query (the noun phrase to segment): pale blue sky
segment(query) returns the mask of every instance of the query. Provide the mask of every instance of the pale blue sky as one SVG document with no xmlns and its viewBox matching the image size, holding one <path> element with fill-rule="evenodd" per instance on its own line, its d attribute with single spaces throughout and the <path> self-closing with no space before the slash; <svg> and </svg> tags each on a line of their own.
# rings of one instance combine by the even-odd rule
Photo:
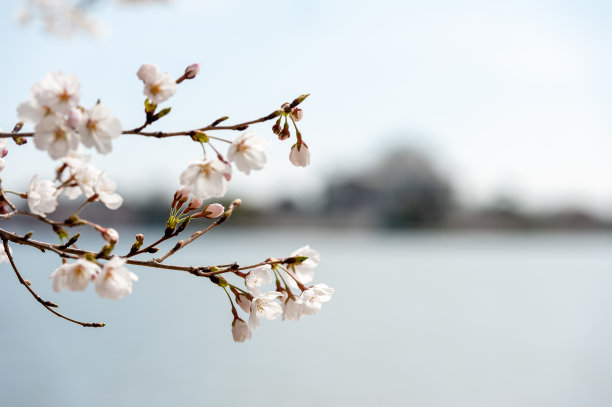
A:
<svg viewBox="0 0 612 407">
<path fill-rule="evenodd" d="M 305 91 L 313 95 L 305 102 L 302 132 L 312 152 L 311 169 L 293 168 L 287 160 L 290 143 L 275 142 L 269 153 L 269 167 L 248 177 L 237 172 L 228 194 L 260 202 L 280 191 L 293 191 L 305 197 L 319 192 L 326 177 L 366 170 L 385 152 L 402 144 L 422 148 L 458 186 L 459 196 L 464 203 L 481 203 L 502 192 L 517 194 L 531 209 L 552 209 L 565 205 L 575 205 L 612 215 L 612 86 L 611 5 L 605 2 L 579 1 L 439 1 L 421 2 L 399 1 L 216 1 L 174 0 L 172 4 L 143 7 L 121 7 L 111 3 L 96 7 L 96 17 L 106 26 L 103 38 L 57 39 L 35 26 L 20 27 L 14 20 L 20 1 L 4 2 L 0 20 L 2 44 L 0 128 L 9 129 L 16 122 L 15 107 L 28 98 L 29 87 L 52 69 L 77 74 L 81 80 L 82 104 L 90 107 L 98 97 L 113 110 L 126 129 L 142 123 L 142 85 L 134 75 L 141 63 L 152 62 L 176 76 L 191 62 L 202 62 L 202 76 L 183 84 L 168 104 L 174 112 L 155 128 L 170 130 L 195 128 L 226 114 L 237 120 L 256 118 Z M 95 163 L 119 181 L 120 192 L 139 191 L 154 187 L 173 192 L 182 169 L 201 154 L 198 146 L 186 140 L 149 140 L 127 137 L 114 143 L 114 155 L 96 157 Z M 12 148 L 2 176 L 6 185 L 16 189 L 30 177 L 26 168 L 32 160 L 42 175 L 52 176 L 53 162 L 31 146 L 25 149 Z M 268 124 L 253 127 L 272 139 Z M 258 191 L 271 192 L 256 198 Z"/>
</svg>

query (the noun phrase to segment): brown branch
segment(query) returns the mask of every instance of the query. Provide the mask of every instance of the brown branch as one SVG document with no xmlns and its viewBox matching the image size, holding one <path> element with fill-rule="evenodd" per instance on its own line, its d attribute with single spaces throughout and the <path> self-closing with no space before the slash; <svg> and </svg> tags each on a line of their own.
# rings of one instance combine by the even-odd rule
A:
<svg viewBox="0 0 612 407">
<path fill-rule="evenodd" d="M 247 266 L 240 267 L 237 263 L 219 265 L 205 266 L 187 266 L 173 265 L 160 263 L 155 260 L 141 261 L 137 260 L 127 259 L 125 263 L 138 266 L 169 270 L 184 271 L 200 277 L 209 277 L 213 275 L 249 269 L 267 264 L 280 264 L 291 263 L 294 258 L 289 257 L 280 259 L 269 259 L 263 262 Z M 0 238 L 22 245 L 30 246 L 38 249 L 44 252 L 48 250 L 54 252 L 60 257 L 74 259 L 88 255 L 93 256 L 98 254 L 94 252 L 70 247 L 62 249 L 60 245 L 55 245 L 35 240 L 6 231 L 0 228 Z M 100 257 L 101 259 L 108 260 L 113 256 L 110 255 Z"/>
<path fill-rule="evenodd" d="M 52 309 L 52 307 L 57 307 L 57 305 L 50 301 L 43 300 L 30 286 L 23 278 L 18 270 L 18 269 L 10 252 L 10 249 L 8 245 L 8 239 L 4 237 L 2 239 L 5 252 L 14 271 L 20 283 L 25 286 L 32 296 L 42 305 L 49 311 L 55 315 L 68 321 L 85 327 L 104 327 L 106 323 L 91 323 L 78 321 L 68 317 Z"/>
<path fill-rule="evenodd" d="M 142 131 L 148 124 L 139 127 L 131 130 L 126 130 L 122 131 L 122 134 L 131 134 L 149 137 L 162 138 L 180 136 L 192 136 L 197 132 L 201 132 L 217 130 L 245 130 L 250 125 L 267 121 L 275 118 L 282 114 L 283 110 L 275 110 L 275 111 L 266 116 L 253 120 L 227 126 L 219 126 L 214 122 L 210 125 L 200 128 L 191 130 L 174 132 L 144 132 Z M 5 138 L 14 137 L 15 133 L 8 133 L 0 132 L 0 138 Z M 25 132 L 18 135 L 21 137 L 34 137 L 34 132 Z"/>
</svg>

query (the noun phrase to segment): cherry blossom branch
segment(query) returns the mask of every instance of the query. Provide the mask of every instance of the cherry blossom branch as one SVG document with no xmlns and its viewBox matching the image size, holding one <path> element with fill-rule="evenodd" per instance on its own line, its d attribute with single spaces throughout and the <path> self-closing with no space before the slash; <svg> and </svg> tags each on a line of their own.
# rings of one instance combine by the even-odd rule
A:
<svg viewBox="0 0 612 407">
<path fill-rule="evenodd" d="M 150 132 L 141 131 L 151 123 L 147 123 L 135 129 L 122 131 L 121 134 L 129 135 L 127 134 L 138 135 L 147 137 L 162 138 L 181 136 L 195 136 L 198 132 L 202 132 L 218 130 L 226 130 L 243 131 L 247 129 L 250 125 L 265 122 L 281 116 L 287 109 L 278 109 L 267 115 L 254 120 L 247 121 L 233 125 L 223 126 L 217 125 L 229 118 L 226 116 L 219 119 L 207 126 L 195 129 L 175 132 L 164 132 L 160 131 Z M 287 104 L 291 109 L 299 105 L 310 94 L 304 94 L 295 99 L 291 104 Z M 8 133 L 4 132 L 0 132 L 0 138 L 14 138 L 17 134 L 14 132 Z M 19 137 L 33 137 L 35 132 L 19 133 Z"/>
<path fill-rule="evenodd" d="M 2 239 L 5 253 L 20 283 L 26 287 L 26 288 L 35 299 L 49 311 L 55 315 L 68 321 L 85 327 L 104 327 L 106 323 L 91 323 L 79 321 L 66 316 L 56 311 L 51 308 L 58 307 L 58 305 L 50 301 L 43 300 L 30 286 L 29 282 L 23 279 L 15 263 L 8 244 L 8 239 L 3 236 Z"/>
<path fill-rule="evenodd" d="M 9 251 L 8 241 L 58 255 L 65 261 L 51 274 L 54 290 L 84 291 L 92 281 L 100 298 L 119 299 L 132 292 L 132 283 L 139 278 L 124 265 L 180 271 L 207 279 L 224 290 L 230 301 L 233 316 L 232 335 L 235 341 L 242 342 L 251 337 L 251 330 L 259 327 L 261 318 L 274 319 L 280 317 L 294 320 L 319 312 L 322 302 L 328 302 L 334 290 L 323 284 L 308 287 L 304 284 L 313 281 L 313 269 L 319 262 L 319 254 L 306 245 L 285 258 L 269 258 L 259 263 L 243 266 L 235 263 L 207 266 L 186 266 L 163 263 L 170 257 L 227 220 L 242 202 L 236 199 L 227 209 L 218 203 L 203 204 L 206 199 L 224 196 L 234 168 L 246 174 L 263 168 L 266 161 L 264 150 L 269 141 L 251 131 L 245 132 L 232 140 L 207 134 L 214 130 L 243 131 L 252 125 L 276 119 L 271 131 L 282 141 L 292 137 L 289 120 L 293 125 L 297 142 L 291 145 L 289 160 L 295 166 L 307 166 L 310 162 L 310 152 L 296 124 L 304 115 L 297 106 L 310 95 L 304 94 L 269 114 L 260 118 L 231 125 L 222 124 L 230 118 L 224 116 L 203 127 L 192 130 L 169 132 L 143 130 L 171 112 L 171 107 L 157 107 L 176 93 L 177 85 L 196 76 L 200 69 L 199 63 L 188 66 L 184 74 L 176 80 L 153 64 L 143 64 L 136 74 L 143 83 L 145 123 L 131 130 L 123 130 L 119 121 L 111 115 L 110 109 L 99 102 L 88 109 L 79 104 L 80 86 L 77 76 L 54 72 L 50 73 L 32 87 L 29 100 L 20 104 L 16 111 L 20 120 L 11 133 L 0 133 L 0 172 L 4 168 L 9 136 L 19 145 L 26 144 L 26 137 L 34 137 L 35 147 L 46 151 L 53 160 L 63 160 L 55 172 L 55 180 L 41 179 L 37 173 L 30 180 L 26 193 L 15 193 L 27 201 L 28 210 L 20 210 L 5 195 L 10 191 L 0 188 L 0 220 L 26 215 L 51 226 L 59 237 L 60 245 L 31 239 L 33 232 L 20 235 L 0 228 L 0 237 L 4 243 L 0 250 L 0 262 L 9 261 L 22 284 L 26 285 L 33 296 L 53 313 L 81 326 L 103 326 L 103 324 L 78 322 L 48 308 L 56 305 L 39 298 L 21 276 Z M 88 162 L 91 156 L 78 151 L 80 143 L 105 155 L 112 151 L 112 139 L 128 134 L 158 138 L 186 136 L 202 145 L 203 160 L 190 163 L 179 177 L 180 188 L 174 195 L 163 235 L 142 249 L 145 237 L 139 233 L 129 252 L 122 256 L 113 254 L 120 235 L 116 230 L 79 217 L 79 213 L 90 203 L 99 202 L 111 210 L 119 209 L 124 200 L 116 191 L 118 184 Z M 179 235 L 197 218 L 216 219 L 212 223 L 183 240 L 179 240 L 162 257 L 136 261 L 135 256 L 159 251 L 158 245 Z M 65 229 L 82 225 L 88 226 L 101 235 L 105 242 L 99 251 L 84 250 L 76 245 L 80 232 L 70 237 Z M 69 217 L 60 222 L 46 217 L 58 208 L 61 194 L 72 200 L 83 194 L 86 199 Z M 239 315 L 227 288 L 233 292 L 237 306 L 250 315 L 248 325 Z M 244 283 L 246 290 L 226 281 L 222 274 L 233 275 Z M 272 282 L 271 273 L 275 276 L 276 290 L 261 293 L 258 287 Z M 21 133 L 23 122 L 35 123 L 35 132 Z M 223 154 L 214 142 L 229 143 L 227 154 Z M 298 297 L 290 291 L 296 284 L 302 292 Z"/>
<path fill-rule="evenodd" d="M 259 263 L 241 267 L 236 263 L 205 266 L 185 266 L 165 264 L 159 262 L 154 259 L 146 261 L 132 260 L 127 260 L 126 263 L 138 266 L 179 271 L 184 271 L 199 277 L 209 277 L 213 275 L 252 269 L 263 265 L 284 264 L 290 264 L 295 263 L 296 257 L 288 257 L 279 259 L 271 258 Z M 63 247 L 66 245 L 56 245 L 31 239 L 5 230 L 0 227 L 0 239 L 7 240 L 22 245 L 31 246 L 44 252 L 48 250 L 53 252 L 64 258 L 76 259 L 80 257 L 95 256 L 96 252 L 68 247 Z M 108 261 L 112 256 L 109 255 L 100 257 Z"/>
</svg>

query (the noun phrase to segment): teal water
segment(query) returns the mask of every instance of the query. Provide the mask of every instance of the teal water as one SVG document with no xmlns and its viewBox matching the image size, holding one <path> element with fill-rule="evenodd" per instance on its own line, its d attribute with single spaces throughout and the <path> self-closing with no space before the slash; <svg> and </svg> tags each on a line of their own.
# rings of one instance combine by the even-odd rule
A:
<svg viewBox="0 0 612 407">
<path fill-rule="evenodd" d="M 231 314 L 224 293 L 207 281 L 184 273 L 133 268 L 140 278 L 132 294 L 117 302 L 99 299 L 91 286 L 84 292 L 53 293 L 48 276 L 60 263 L 53 255 L 43 256 L 28 248 L 14 248 L 16 260 L 42 297 L 56 301 L 66 315 L 109 324 L 103 329 L 81 328 L 52 316 L 31 298 L 5 263 L 0 266 L 0 406 L 166 406 L 170 405 L 329 406 L 608 406 L 612 404 L 612 296 L 612 234 L 457 234 L 334 232 L 307 230 L 261 230 L 235 229 L 215 231 L 184 251 L 173 261 L 180 264 L 250 263 L 272 256 L 280 257 L 307 243 L 321 252 L 322 262 L 317 270 L 316 282 L 325 282 L 337 291 L 318 316 L 303 318 L 300 322 L 264 321 L 250 342 L 235 345 L 230 336 Z M 129 247 L 131 233 L 123 233 L 121 243 Z"/>
</svg>

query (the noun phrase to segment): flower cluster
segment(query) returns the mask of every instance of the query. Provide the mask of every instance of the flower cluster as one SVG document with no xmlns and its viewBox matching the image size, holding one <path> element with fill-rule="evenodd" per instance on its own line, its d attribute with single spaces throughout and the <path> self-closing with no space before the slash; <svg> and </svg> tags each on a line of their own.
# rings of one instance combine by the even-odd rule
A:
<svg viewBox="0 0 612 407">
<path fill-rule="evenodd" d="M 112 150 L 111 140 L 119 136 L 122 131 L 120 122 L 110 114 L 110 108 L 98 103 L 88 110 L 79 106 L 80 86 L 78 78 L 73 75 L 68 75 L 58 72 L 53 72 L 46 75 L 43 79 L 32 86 L 30 94 L 30 100 L 20 104 L 17 109 L 18 117 L 25 122 L 31 122 L 35 124 L 34 143 L 37 148 L 47 151 L 53 159 L 61 158 L 76 150 L 80 141 L 87 147 L 95 147 L 99 153 L 106 154 Z"/>
<path fill-rule="evenodd" d="M 309 287 L 305 285 L 313 280 L 314 274 L 314 269 L 320 261 L 319 253 L 308 246 L 304 246 L 292 253 L 286 265 L 274 262 L 253 268 L 247 274 L 235 273 L 243 278 L 246 290 L 230 284 L 224 279 L 217 278 L 216 283 L 227 290 L 227 286 L 232 291 L 236 304 L 249 315 L 247 324 L 239 315 L 230 296 L 230 300 L 234 318 L 232 322 L 232 337 L 237 342 L 243 342 L 252 337 L 252 330 L 259 328 L 262 319 L 274 320 L 279 318 L 297 321 L 304 315 L 313 315 L 321 311 L 321 304 L 330 300 L 335 290 L 324 284 L 318 284 Z M 262 292 L 261 287 L 275 283 L 275 290 Z M 300 293 L 294 292 L 298 288 Z"/>
<path fill-rule="evenodd" d="M 54 271 L 49 277 L 54 279 L 52 286 L 54 291 L 59 292 L 65 289 L 72 291 L 84 291 L 91 281 L 95 281 L 95 289 L 100 298 L 119 299 L 132 292 L 132 282 L 138 280 L 137 276 L 124 267 L 126 260 L 115 255 L 101 267 L 96 261 L 92 261 L 82 258 L 73 263 L 65 263 Z"/>
</svg>

